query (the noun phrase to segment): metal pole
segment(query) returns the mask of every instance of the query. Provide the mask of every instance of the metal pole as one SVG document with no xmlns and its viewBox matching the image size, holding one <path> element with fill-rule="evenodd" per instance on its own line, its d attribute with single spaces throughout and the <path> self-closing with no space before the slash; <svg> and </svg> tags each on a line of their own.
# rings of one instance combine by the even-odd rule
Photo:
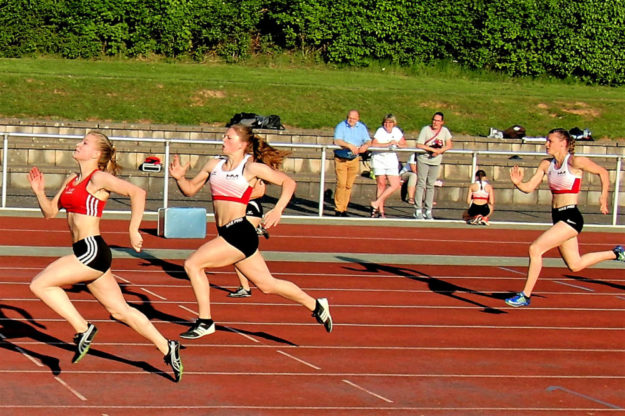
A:
<svg viewBox="0 0 625 416">
<path fill-rule="evenodd" d="M 6 208 L 6 199 L 8 183 L 7 184 L 8 174 L 8 133 L 5 132 L 3 142 L 3 162 L 2 185 L 2 208 Z"/>
<path fill-rule="evenodd" d="M 168 208 L 168 188 L 169 172 L 168 170 L 170 162 L 169 163 L 170 155 L 170 142 L 166 140 L 165 145 L 165 165 L 163 166 L 164 170 L 163 196 L 163 208 Z"/>
<path fill-rule="evenodd" d="M 321 153 L 320 177 L 319 192 L 319 202 L 318 209 L 319 211 L 318 216 L 321 217 L 323 216 L 324 198 L 325 178 L 326 154 L 326 147 L 323 145 Z"/>
<path fill-rule="evenodd" d="M 613 205 L 613 213 L 612 224 L 613 226 L 617 224 L 617 219 L 619 207 L 620 180 L 620 175 L 622 164 L 622 158 L 620 155 L 617 159 L 616 172 L 615 188 L 614 192 Z"/>
<path fill-rule="evenodd" d="M 477 152 L 473 152 L 472 155 L 472 175 L 470 179 L 470 180 L 472 184 L 475 180 L 475 174 L 477 170 Z"/>
</svg>

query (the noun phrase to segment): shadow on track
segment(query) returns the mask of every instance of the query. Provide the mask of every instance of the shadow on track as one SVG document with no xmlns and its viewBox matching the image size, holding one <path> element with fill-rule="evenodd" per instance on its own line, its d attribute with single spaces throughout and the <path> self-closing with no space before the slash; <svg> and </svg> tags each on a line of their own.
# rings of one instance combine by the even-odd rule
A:
<svg viewBox="0 0 625 416">
<path fill-rule="evenodd" d="M 457 292 L 476 295 L 494 299 L 501 299 L 502 294 L 487 294 L 453 284 L 425 273 L 406 267 L 397 267 L 367 262 L 363 262 L 362 260 L 339 256 L 339 259 L 360 265 L 363 269 L 358 269 L 350 267 L 344 267 L 352 271 L 375 273 L 391 273 L 408 279 L 425 283 L 432 292 L 465 302 L 482 308 L 482 312 L 494 314 L 503 314 L 507 312 L 475 301 L 458 295 Z"/>
</svg>

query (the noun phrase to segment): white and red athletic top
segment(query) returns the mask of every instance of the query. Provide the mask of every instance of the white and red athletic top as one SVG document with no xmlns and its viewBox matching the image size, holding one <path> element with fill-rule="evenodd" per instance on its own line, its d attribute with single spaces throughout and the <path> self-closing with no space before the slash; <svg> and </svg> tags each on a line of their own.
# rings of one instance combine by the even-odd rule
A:
<svg viewBox="0 0 625 416">
<path fill-rule="evenodd" d="M 86 188 L 93 174 L 98 170 L 96 169 L 88 176 L 78 183 L 77 184 L 78 176 L 77 176 L 67 184 L 59 199 L 59 207 L 65 209 L 69 213 L 76 213 L 91 216 L 101 217 L 106 202 L 95 197 L 88 192 Z"/>
<path fill-rule="evenodd" d="M 471 196 L 472 200 L 484 200 L 488 201 L 489 197 L 489 192 L 485 189 L 488 184 L 488 182 L 486 181 L 482 181 L 479 186 L 478 190 L 474 191 Z"/>
<path fill-rule="evenodd" d="M 250 155 L 246 155 L 241 163 L 232 170 L 225 172 L 222 168 L 227 159 L 220 160 L 210 174 L 209 179 L 213 200 L 222 200 L 236 202 L 246 205 L 248 204 L 253 189 L 243 175 L 243 169 Z"/>
<path fill-rule="evenodd" d="M 551 161 L 547 173 L 548 183 L 552 194 L 575 193 L 579 193 L 581 186 L 581 181 L 582 177 L 580 172 L 579 176 L 571 173 L 568 168 L 568 160 L 571 154 L 567 154 L 560 168 L 557 170 L 555 166 L 556 162 L 555 158 Z"/>
</svg>

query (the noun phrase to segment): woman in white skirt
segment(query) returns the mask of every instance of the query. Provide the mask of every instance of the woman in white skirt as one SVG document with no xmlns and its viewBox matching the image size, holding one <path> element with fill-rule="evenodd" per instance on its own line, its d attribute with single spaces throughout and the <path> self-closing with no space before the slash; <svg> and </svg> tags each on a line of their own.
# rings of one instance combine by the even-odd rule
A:
<svg viewBox="0 0 625 416">
<path fill-rule="evenodd" d="M 377 151 L 373 153 L 372 160 L 373 168 L 376 179 L 377 187 L 376 200 L 371 202 L 371 218 L 385 217 L 384 206 L 386 199 L 401 187 L 399 172 L 399 161 L 394 149 L 406 147 L 406 142 L 402 131 L 397 126 L 397 120 L 393 114 L 387 114 L 383 119 L 382 126 L 378 128 L 374 136 L 371 146 L 376 147 L 388 148 L 390 151 Z"/>
</svg>

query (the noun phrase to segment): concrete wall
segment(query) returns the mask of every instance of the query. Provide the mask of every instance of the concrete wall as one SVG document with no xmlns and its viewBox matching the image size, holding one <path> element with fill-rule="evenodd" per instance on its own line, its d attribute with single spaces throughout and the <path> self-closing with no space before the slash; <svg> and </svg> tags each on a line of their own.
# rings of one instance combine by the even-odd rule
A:
<svg viewBox="0 0 625 416">
<path fill-rule="evenodd" d="M 498 204 L 550 204 L 551 195 L 545 188 L 528 195 L 513 189 L 509 180 L 509 168 L 516 164 L 526 168 L 526 177 L 532 174 L 544 152 L 544 145 L 540 143 L 524 143 L 520 140 L 503 139 L 499 140 L 480 137 L 456 136 L 454 140 L 454 149 L 496 151 L 508 154 L 478 155 L 479 168 L 485 169 L 497 193 Z M 29 192 L 29 187 L 25 173 L 33 166 L 39 166 L 46 174 L 46 185 L 51 188 L 58 187 L 69 172 L 75 171 L 76 167 L 71 155 L 77 139 L 66 138 L 18 137 L 12 136 L 9 141 L 8 164 L 8 189 L 17 194 Z M 149 125 L 76 122 L 56 122 L 13 120 L 0 120 L 0 133 L 57 134 L 82 136 L 89 130 L 99 130 L 112 137 L 194 140 L 221 140 L 225 127 Z M 119 153 L 119 162 L 124 168 L 122 176 L 156 195 L 163 195 L 163 173 L 140 172 L 138 168 L 147 156 L 158 156 L 164 161 L 164 145 L 160 143 L 148 143 L 136 141 L 121 141 L 115 143 Z M 297 197 L 317 200 L 319 193 L 319 177 L 321 169 L 320 151 L 315 149 L 293 149 L 291 156 L 285 161 L 284 170 L 298 181 Z M 464 201 L 467 187 L 471 179 L 471 155 L 446 153 L 441 176 L 444 186 L 438 190 L 437 200 L 453 202 Z M 282 131 L 260 130 L 260 134 L 271 143 L 313 144 L 322 145 L 332 144 L 332 131 L 286 130 Z M 187 143 L 171 143 L 171 152 L 181 155 L 183 162 L 191 161 L 191 172 L 196 171 L 205 163 L 208 158 L 220 153 L 220 145 L 210 145 Z M 603 141 L 578 143 L 575 153 L 625 155 L 625 143 Z M 587 199 L 596 201 L 600 189 L 598 177 L 587 174 L 584 178 L 580 204 L 585 204 Z M 370 199 L 375 192 L 375 181 L 362 175 L 357 182 L 352 199 Z M 328 150 L 325 168 L 326 181 L 325 190 L 333 190 L 335 181 L 332 151 Z M 595 160 L 609 170 L 612 185 L 616 179 L 616 159 L 600 158 Z M 511 153 L 540 152 L 539 156 L 520 155 L 521 159 L 510 160 Z M 170 193 L 178 192 L 172 180 L 168 187 Z M 416 143 L 414 137 L 407 137 L 410 146 L 414 147 Z M 410 153 L 400 153 L 400 160 L 406 161 Z M 365 164 L 360 164 L 363 175 L 369 169 Z M 625 204 L 621 191 L 621 205 Z M 0 157 L 3 161 L 5 156 L 3 151 Z M 392 198 L 399 198 L 398 192 Z"/>
</svg>

